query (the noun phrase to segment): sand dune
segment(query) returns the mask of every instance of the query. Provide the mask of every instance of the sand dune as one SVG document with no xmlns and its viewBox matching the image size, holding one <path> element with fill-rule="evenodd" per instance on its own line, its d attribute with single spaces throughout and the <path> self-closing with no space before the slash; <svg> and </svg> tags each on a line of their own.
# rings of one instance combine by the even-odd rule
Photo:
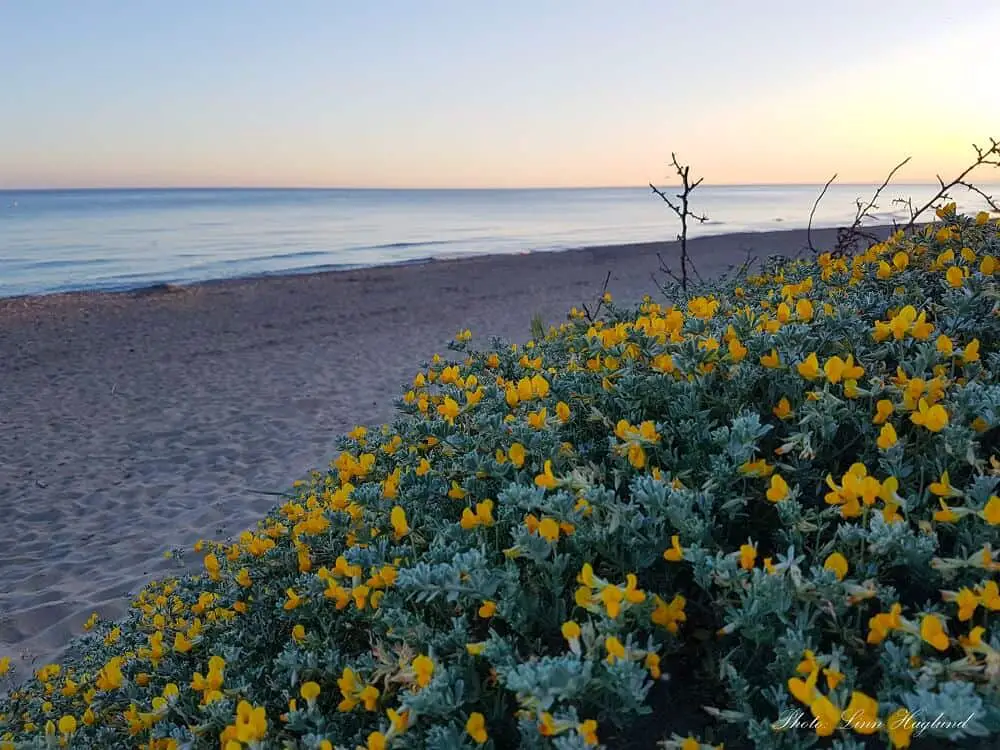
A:
<svg viewBox="0 0 1000 750">
<path fill-rule="evenodd" d="M 632 301 L 657 291 L 649 275 L 658 267 L 656 252 L 675 253 L 675 246 L 643 244 L 555 253 L 479 258 L 357 271 L 211 283 L 180 289 L 160 288 L 141 293 L 63 295 L 0 300 L 0 508 L 4 522 L 4 543 L 0 549 L 0 654 L 37 665 L 57 659 L 92 610 L 113 618 L 125 612 L 127 592 L 136 592 L 148 578 L 176 568 L 162 553 L 204 537 L 223 538 L 253 524 L 277 499 L 261 492 L 282 491 L 312 467 L 323 468 L 335 454 L 336 437 L 356 424 L 376 424 L 391 418 L 392 402 L 423 360 L 440 351 L 459 328 L 471 327 L 477 343 L 486 345 L 492 335 L 525 341 L 533 315 L 559 323 L 571 306 L 595 300 L 607 271 L 612 272 L 609 288 L 617 300 Z M 803 231 L 702 238 L 691 243 L 703 275 L 715 275 L 743 259 L 746 251 L 795 253 L 805 245 Z M 833 233 L 813 233 L 818 242 L 832 242 Z"/>
</svg>

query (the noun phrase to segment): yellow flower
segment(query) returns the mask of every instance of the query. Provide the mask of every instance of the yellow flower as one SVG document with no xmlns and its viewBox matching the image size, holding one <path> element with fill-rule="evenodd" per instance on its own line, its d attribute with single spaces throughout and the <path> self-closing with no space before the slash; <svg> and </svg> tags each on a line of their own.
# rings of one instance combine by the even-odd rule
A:
<svg viewBox="0 0 1000 750">
<path fill-rule="evenodd" d="M 730 356 L 734 362 L 739 362 L 743 360 L 749 351 L 741 342 L 734 338 L 729 341 L 728 345 L 728 349 Z"/>
<path fill-rule="evenodd" d="M 514 443 L 510 448 L 508 452 L 510 460 L 513 466 L 520 468 L 524 465 L 526 454 L 524 446 L 519 443 Z"/>
<path fill-rule="evenodd" d="M 372 712 L 377 711 L 377 702 L 380 695 L 380 691 L 372 685 L 366 685 L 360 692 L 358 696 L 367 711 Z"/>
<path fill-rule="evenodd" d="M 577 728 L 586 745 L 591 746 L 597 745 L 599 741 L 597 734 L 598 722 L 592 719 L 589 719 L 579 724 Z"/>
<path fill-rule="evenodd" d="M 623 592 L 617 586 L 607 585 L 600 591 L 599 598 L 606 610 L 609 617 L 613 619 L 617 618 L 621 611 L 621 604 L 624 598 Z"/>
<path fill-rule="evenodd" d="M 980 603 L 979 597 L 971 590 L 966 587 L 962 587 L 954 596 L 954 601 L 958 607 L 958 616 L 959 620 L 964 622 L 970 620 L 973 616 Z"/>
<path fill-rule="evenodd" d="M 939 404 L 929 406 L 925 398 L 921 398 L 918 403 L 918 410 L 914 412 L 910 415 L 910 419 L 914 424 L 924 427 L 932 432 L 939 432 L 947 426 L 949 421 L 949 416 L 944 407 Z"/>
<path fill-rule="evenodd" d="M 911 738 L 914 728 L 914 717 L 906 708 L 902 707 L 891 714 L 886 721 L 886 728 L 893 748 L 902 749 L 910 747 Z"/>
<path fill-rule="evenodd" d="M 605 639 L 604 645 L 607 652 L 607 661 L 613 664 L 616 660 L 625 658 L 626 652 L 622 643 L 615 636 L 610 636 Z"/>
<path fill-rule="evenodd" d="M 394 531 L 394 538 L 398 541 L 410 533 L 405 511 L 401 506 L 395 505 L 390 512 L 390 522 Z"/>
<path fill-rule="evenodd" d="M 967 364 L 979 361 L 980 357 L 979 351 L 980 347 L 980 343 L 978 339 L 974 339 L 964 347 L 962 357 L 963 363 Z"/>
<path fill-rule="evenodd" d="M 547 712 L 543 712 L 539 718 L 539 733 L 543 736 L 554 736 L 557 732 L 557 727 L 554 719 L 551 714 Z"/>
<path fill-rule="evenodd" d="M 683 550 L 679 541 L 679 535 L 672 535 L 671 540 L 671 547 L 663 552 L 663 556 L 666 561 L 673 562 L 678 562 L 683 559 Z M 998 505 L 1000 505 L 1000 501 L 998 501 Z M 998 512 L 1000 512 L 1000 508 L 998 508 Z"/>
<path fill-rule="evenodd" d="M 421 687 L 425 687 L 430 683 L 434 670 L 434 663 L 428 656 L 420 655 L 415 658 L 412 663 L 412 667 L 415 675 L 417 684 Z"/>
<path fill-rule="evenodd" d="M 546 397 L 550 390 L 550 386 L 547 380 L 540 374 L 535 374 L 530 380 L 532 395 L 534 398 L 541 399 Z"/>
<path fill-rule="evenodd" d="M 947 497 L 958 496 L 963 493 L 957 491 L 951 486 L 949 474 L 946 469 L 941 475 L 939 481 L 930 483 L 929 488 L 930 492 L 939 497 Z"/>
<path fill-rule="evenodd" d="M 833 356 L 828 359 L 823 368 L 825 376 L 829 382 L 836 384 L 841 380 L 845 366 L 845 362 L 838 356 Z"/>
<path fill-rule="evenodd" d="M 775 503 L 780 502 L 788 498 L 790 491 L 788 484 L 780 474 L 775 473 L 771 478 L 769 487 L 766 493 L 766 497 L 770 502 Z"/>
<path fill-rule="evenodd" d="M 296 624 L 292 630 L 292 637 L 296 642 L 300 642 L 304 640 L 306 636 L 306 632 L 304 626 L 301 624 Z"/>
<path fill-rule="evenodd" d="M 892 402 L 886 399 L 880 399 L 876 405 L 876 414 L 873 420 L 873 424 L 878 425 L 885 423 L 894 410 L 894 406 Z"/>
<path fill-rule="evenodd" d="M 564 401 L 559 401 L 556 406 L 556 416 L 564 423 L 568 421 L 570 417 L 570 407 Z"/>
<path fill-rule="evenodd" d="M 946 279 L 949 285 L 953 288 L 957 288 L 962 286 L 964 278 L 961 268 L 957 266 L 951 266 L 946 273 Z"/>
<path fill-rule="evenodd" d="M 211 579 L 216 581 L 220 579 L 220 564 L 216 554 L 209 553 L 203 560 L 205 569 L 206 569 Z"/>
<path fill-rule="evenodd" d="M 488 735 L 485 726 L 485 719 L 482 713 L 474 712 L 470 714 L 466 723 L 465 728 L 468 735 L 478 744 L 483 744 L 488 740 Z"/>
<path fill-rule="evenodd" d="M 660 656 L 653 652 L 648 652 L 644 660 L 644 665 L 653 679 L 660 679 L 662 672 L 660 666 Z"/>
<path fill-rule="evenodd" d="M 851 380 L 856 380 L 864 375 L 864 368 L 854 363 L 853 355 L 849 354 L 846 360 L 842 360 L 840 357 L 836 356 L 829 358 L 824 366 L 824 373 L 830 382 L 836 384 L 842 379 Z"/>
<path fill-rule="evenodd" d="M 808 298 L 800 298 L 796 304 L 796 314 L 799 319 L 805 322 L 811 321 L 814 315 L 814 309 L 812 304 Z"/>
<path fill-rule="evenodd" d="M 478 610 L 478 616 L 485 619 L 493 617 L 497 610 L 497 606 L 495 602 L 490 600 L 485 600 Z"/>
<path fill-rule="evenodd" d="M 561 632 L 564 638 L 568 641 L 572 641 L 580 638 L 581 630 L 579 624 L 574 621 L 565 621 L 561 627 Z"/>
<path fill-rule="evenodd" d="M 745 570 L 749 570 L 753 568 L 757 554 L 757 550 L 755 544 L 742 544 L 739 551 L 740 563 L 740 567 Z"/>
<path fill-rule="evenodd" d="M 546 428 L 547 408 L 543 408 L 536 412 L 532 412 L 528 413 L 527 418 L 528 425 L 533 429 L 542 429 Z"/>
<path fill-rule="evenodd" d="M 856 732 L 863 735 L 869 735 L 877 732 L 881 725 L 878 719 L 878 702 L 861 691 L 852 691 L 851 698 L 842 715 L 844 722 Z"/>
<path fill-rule="evenodd" d="M 183 653 L 189 652 L 193 648 L 193 643 L 186 637 L 184 633 L 176 632 L 173 647 L 176 652 Z"/>
<path fill-rule="evenodd" d="M 836 689 L 837 685 L 844 679 L 843 673 L 831 668 L 824 668 L 823 671 L 829 689 L 832 690 Z"/>
<path fill-rule="evenodd" d="M 769 354 L 761 356 L 759 362 L 765 367 L 771 369 L 776 369 L 781 367 L 781 361 L 776 349 L 773 348 Z"/>
<path fill-rule="evenodd" d="M 784 420 L 789 417 L 792 413 L 791 405 L 787 397 L 782 397 L 779 401 L 778 405 L 772 409 L 773 414 L 780 419 Z"/>
<path fill-rule="evenodd" d="M 945 356 L 951 356 L 953 353 L 953 341 L 947 336 L 941 333 L 936 340 L 936 350 L 941 354 Z"/>
<path fill-rule="evenodd" d="M 815 731 L 817 735 L 823 737 L 832 735 L 841 720 L 842 712 L 830 699 L 823 695 L 819 695 L 810 703 L 810 711 L 817 721 Z"/>
<path fill-rule="evenodd" d="M 386 750 L 387 746 L 387 738 L 381 731 L 373 731 L 367 736 L 366 750 Z"/>
<path fill-rule="evenodd" d="M 1000 497 L 993 495 L 989 499 L 980 516 L 990 525 L 1000 525 Z"/>
<path fill-rule="evenodd" d="M 69 735 L 74 733 L 77 728 L 77 721 L 75 717 L 71 715 L 63 715 L 58 722 L 58 729 L 61 735 Z"/>
<path fill-rule="evenodd" d="M 843 580 L 847 573 L 849 568 L 846 558 L 840 552 L 834 552 L 825 559 L 823 568 L 834 572 L 838 580 Z"/>
<path fill-rule="evenodd" d="M 738 469 L 742 474 L 764 478 L 772 475 L 774 471 L 774 467 L 767 463 L 765 459 L 757 459 L 759 460 L 745 462 Z"/>
<path fill-rule="evenodd" d="M 990 611 L 996 611 L 1000 610 L 1000 586 L 994 581 L 988 581 L 976 589 L 980 591 L 981 603 L 984 608 Z"/>
<path fill-rule="evenodd" d="M 797 365 L 797 372 L 804 378 L 811 381 L 818 377 L 819 371 L 819 363 L 816 353 L 812 351 L 805 360 Z"/>
<path fill-rule="evenodd" d="M 876 442 L 877 446 L 882 450 L 887 450 L 897 444 L 898 438 L 896 431 L 892 424 L 888 422 L 882 426 Z"/>
<path fill-rule="evenodd" d="M 897 603 L 892 605 L 889 613 L 880 613 L 873 616 L 869 619 L 869 633 L 867 637 L 867 643 L 871 645 L 876 645 L 882 642 L 891 630 L 900 628 L 902 624 L 901 613 L 901 605 Z"/>
<path fill-rule="evenodd" d="M 307 681 L 300 687 L 300 696 L 310 704 L 314 702 L 319 695 L 321 691 L 319 684 L 314 681 Z"/>
<path fill-rule="evenodd" d="M 949 639 L 940 619 L 934 615 L 924 615 L 921 621 L 920 628 L 920 634 L 922 639 L 939 651 L 946 651 L 949 646 Z"/>
<path fill-rule="evenodd" d="M 556 478 L 553 473 L 551 460 L 545 460 L 543 473 L 536 475 L 535 480 L 535 484 L 546 489 L 554 489 L 559 485 L 559 481 Z M 511 451 L 513 454 L 513 446 Z"/>
<path fill-rule="evenodd" d="M 672 356 L 668 354 L 659 354 L 654 357 L 650 364 L 652 369 L 658 372 L 668 374 L 674 372 L 675 368 L 673 361 Z"/>
<path fill-rule="evenodd" d="M 627 449 L 627 455 L 629 462 L 634 468 L 641 469 L 646 465 L 646 454 L 642 445 L 636 442 L 629 442 Z"/>
</svg>

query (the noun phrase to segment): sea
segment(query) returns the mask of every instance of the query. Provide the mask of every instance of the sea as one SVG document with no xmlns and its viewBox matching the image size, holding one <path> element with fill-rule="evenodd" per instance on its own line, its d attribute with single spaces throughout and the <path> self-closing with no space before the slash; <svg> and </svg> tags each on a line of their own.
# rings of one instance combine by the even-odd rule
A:
<svg viewBox="0 0 1000 750">
<path fill-rule="evenodd" d="M 666 204 L 647 187 L 551 189 L 263 189 L 259 188 L 0 190 L 0 298 L 80 290 L 125 290 L 167 283 L 180 285 L 218 279 L 357 268 L 479 255 L 561 251 L 581 247 L 675 239 L 680 223 Z M 805 228 L 822 185 L 700 186 L 691 194 L 692 210 L 708 219 L 690 226 L 689 236 Z M 815 209 L 813 227 L 843 226 L 853 222 L 859 197 L 868 200 L 876 186 L 833 184 Z M 871 223 L 888 223 L 908 219 L 905 207 L 893 198 L 912 198 L 915 205 L 928 200 L 937 192 L 933 185 L 895 185 L 886 191 Z M 976 211 L 986 207 L 980 196 L 964 191 L 953 194 L 962 209 Z M 662 188 L 671 198 L 677 188 Z"/>
</svg>

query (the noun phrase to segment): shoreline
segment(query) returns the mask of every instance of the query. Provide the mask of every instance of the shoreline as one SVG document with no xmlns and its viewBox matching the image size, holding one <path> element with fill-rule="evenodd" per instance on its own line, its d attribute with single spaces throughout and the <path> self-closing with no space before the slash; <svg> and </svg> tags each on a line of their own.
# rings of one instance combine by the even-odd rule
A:
<svg viewBox="0 0 1000 750">
<path fill-rule="evenodd" d="M 192 288 L 220 284 L 261 281 L 269 279 L 355 272 L 442 263 L 462 262 L 532 255 L 552 254 L 557 255 L 596 250 L 630 251 L 654 246 L 666 248 L 676 245 L 676 240 L 659 240 L 621 243 L 535 249 L 512 252 L 478 253 L 462 256 L 431 256 L 372 264 L 331 264 L 295 269 L 289 269 L 238 276 L 203 279 L 189 282 L 162 280 L 133 285 L 126 284 L 103 287 L 85 287 L 33 293 L 0 296 L 0 305 L 4 302 L 67 295 L 133 294 Z M 688 239 L 689 243 L 721 237 L 749 238 L 798 232 L 805 234 L 806 227 L 794 226 L 777 229 L 708 232 Z M 842 224 L 813 227 L 813 233 L 818 236 L 822 233 L 835 232 Z M 879 232 L 889 229 L 889 224 L 865 224 L 863 229 Z"/>
<path fill-rule="evenodd" d="M 532 317 L 540 315 L 546 326 L 563 321 L 570 307 L 595 302 L 608 271 L 615 302 L 632 303 L 659 292 L 650 276 L 659 267 L 658 252 L 669 260 L 677 256 L 677 241 L 591 247 L 558 252 L 488 255 L 350 270 L 219 280 L 125 292 L 76 292 L 0 299 L 0 456 L 0 508 L 8 521 L 8 543 L 0 555 L 0 655 L 26 666 L 56 660 L 93 610 L 114 619 L 127 609 L 126 592 L 136 593 L 148 580 L 179 570 L 162 553 L 204 537 L 221 539 L 250 527 L 275 505 L 275 496 L 313 468 L 323 468 L 336 454 L 336 439 L 357 424 L 376 425 L 391 419 L 393 402 L 423 362 L 436 353 L 447 354 L 446 344 L 460 329 L 471 328 L 476 347 L 487 348 L 493 336 L 521 342 L 529 338 Z M 706 236 L 688 241 L 702 277 L 718 277 L 748 253 L 793 255 L 805 244 L 805 229 Z M 832 245 L 836 229 L 813 230 L 816 247 Z"/>
</svg>

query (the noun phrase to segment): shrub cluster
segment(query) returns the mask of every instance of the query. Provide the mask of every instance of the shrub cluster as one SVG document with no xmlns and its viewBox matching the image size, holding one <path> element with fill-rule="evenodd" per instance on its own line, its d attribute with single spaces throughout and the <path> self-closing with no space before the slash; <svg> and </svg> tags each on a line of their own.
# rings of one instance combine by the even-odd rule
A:
<svg viewBox="0 0 1000 750">
<path fill-rule="evenodd" d="M 416 375 L 391 426 L 351 431 L 327 472 L 314 472 L 255 528 L 228 542 L 199 542 L 200 573 L 152 583 L 140 593 L 123 622 L 90 621 L 65 665 L 45 665 L 0 703 L 0 748 L 194 748 L 415 749 L 652 747 L 667 748 L 940 747 L 948 743 L 995 742 L 1000 731 L 1000 495 L 1000 391 L 999 220 L 956 215 L 953 205 L 938 209 L 939 222 L 906 236 L 902 232 L 856 256 L 768 262 L 759 275 L 716 282 L 684 302 L 619 308 L 608 299 L 596 322 L 576 311 L 538 340 L 476 352 L 459 333 L 451 360 L 437 357 Z"/>
</svg>

